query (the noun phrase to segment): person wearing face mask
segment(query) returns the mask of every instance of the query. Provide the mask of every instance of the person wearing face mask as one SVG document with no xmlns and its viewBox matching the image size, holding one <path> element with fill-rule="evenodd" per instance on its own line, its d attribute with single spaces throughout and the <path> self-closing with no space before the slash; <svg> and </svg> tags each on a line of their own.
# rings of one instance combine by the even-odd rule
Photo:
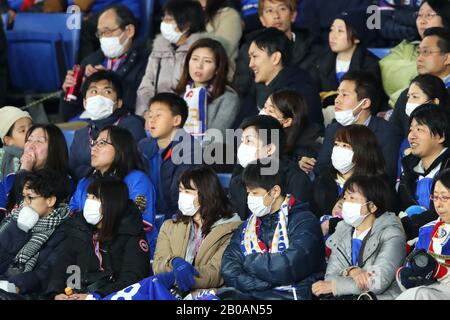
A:
<svg viewBox="0 0 450 320">
<path fill-rule="evenodd" d="M 246 219 L 250 213 L 247 203 L 247 198 L 246 191 L 242 182 L 242 175 L 244 168 L 258 160 L 265 162 L 272 160 L 276 160 L 273 165 L 280 164 L 279 170 L 284 172 L 286 176 L 286 191 L 294 196 L 298 202 L 307 203 L 311 200 L 312 192 L 312 184 L 309 178 L 303 171 L 299 170 L 297 163 L 291 160 L 287 155 L 285 149 L 286 139 L 284 131 L 279 121 L 271 116 L 263 115 L 259 115 L 245 119 L 241 127 L 242 131 L 242 139 L 237 151 L 237 158 L 239 165 L 235 166 L 230 183 L 229 191 L 230 197 L 234 210 L 240 215 L 242 219 Z M 273 169 L 278 170 L 278 168 Z"/>
<path fill-rule="evenodd" d="M 84 58 L 81 62 L 81 66 L 85 67 L 85 76 L 87 77 L 100 70 L 110 70 L 117 74 L 121 80 L 124 88 L 123 95 L 124 108 L 134 115 L 135 110 L 137 91 L 145 72 L 145 65 L 147 64 L 149 52 L 144 41 L 135 39 L 137 32 L 137 22 L 132 12 L 126 7 L 122 5 L 112 5 L 103 10 L 98 19 L 97 28 L 95 35 L 99 38 L 101 48 Z M 76 84 L 76 80 L 73 75 L 73 70 L 69 70 L 62 85 L 63 93 L 60 99 L 59 112 L 62 119 L 66 121 L 80 114 L 83 109 L 83 101 L 79 93 L 77 100 L 69 102 L 65 101 L 63 97 L 68 88 Z"/>
<path fill-rule="evenodd" d="M 164 7 L 164 16 L 160 26 L 161 34 L 156 36 L 144 75 L 137 92 L 136 109 L 136 115 L 142 115 L 146 111 L 150 99 L 159 92 L 173 92 L 179 82 L 187 53 L 192 44 L 199 39 L 208 36 L 205 32 L 205 19 L 203 11 L 199 2 L 195 0 L 182 1 L 176 0 L 169 0 Z"/>
<path fill-rule="evenodd" d="M 239 215 L 233 212 L 229 201 L 215 172 L 209 168 L 205 166 L 187 170 L 180 176 L 179 183 L 180 192 L 178 202 L 179 213 L 172 219 L 165 221 L 159 234 L 153 264 L 153 271 L 160 280 L 169 289 L 176 286 L 183 296 L 191 292 L 193 299 L 201 289 L 220 288 L 223 284 L 223 279 L 220 273 L 220 267 L 223 253 L 229 242 L 233 233 L 241 223 Z"/>
<path fill-rule="evenodd" d="M 335 101 L 335 116 L 336 122 L 331 123 L 326 129 L 323 144 L 317 159 L 313 158 L 303 157 L 300 161 L 300 168 L 307 173 L 313 171 L 316 177 L 329 167 L 331 160 L 331 156 L 334 144 L 334 137 L 338 128 L 344 127 L 353 124 L 365 125 L 372 130 L 376 137 L 386 163 L 387 173 L 393 180 L 396 175 L 397 156 L 401 140 L 401 131 L 385 120 L 375 115 L 383 107 L 385 100 L 385 96 L 377 79 L 369 73 L 364 71 L 350 71 L 344 75 L 338 89 L 338 95 Z"/>
<path fill-rule="evenodd" d="M 149 246 L 146 240 L 141 214 L 137 206 L 129 198 L 128 186 L 117 178 L 107 177 L 92 182 L 89 186 L 87 192 L 87 199 L 84 205 L 82 213 L 73 215 L 69 219 L 66 233 L 67 237 L 63 243 L 61 252 L 57 256 L 54 269 L 46 293 L 48 298 L 58 300 L 85 300 L 89 294 L 99 298 L 120 290 L 149 276 L 150 272 L 149 257 Z M 79 286 L 71 285 L 70 274 L 66 273 L 70 266 L 78 266 L 79 278 Z M 64 289 L 68 287 L 72 288 L 73 294 L 69 295 Z"/>
<path fill-rule="evenodd" d="M 350 126 L 339 128 L 336 132 L 333 150 L 331 156 L 332 162 L 329 168 L 313 180 L 313 193 L 312 210 L 317 217 L 321 217 L 322 225 L 322 229 L 326 229 L 330 235 L 334 233 L 337 223 L 343 219 L 331 215 L 335 205 L 343 195 L 343 187 L 346 181 L 351 177 L 356 175 L 373 176 L 377 176 L 389 183 L 394 193 L 394 184 L 388 177 L 386 173 L 386 165 L 380 148 L 376 138 L 372 131 L 368 128 L 362 125 L 350 125 Z"/>
<path fill-rule="evenodd" d="M 109 125 L 115 125 L 126 129 L 130 131 L 135 141 L 137 142 L 146 137 L 144 125 L 140 119 L 124 108 L 124 104 L 123 87 L 119 76 L 115 72 L 102 70 L 93 74 L 85 80 L 82 89 L 83 103 L 85 110 L 80 117 L 89 124 L 85 127 L 76 131 L 70 150 L 70 166 L 79 180 L 86 175 L 90 167 L 90 147 L 89 142 L 95 140 L 100 130 Z"/>
<path fill-rule="evenodd" d="M 22 191 L 24 200 L 3 220 L 0 226 L 0 289 L 0 300 L 31 299 L 37 299 L 44 298 L 46 287 L 55 264 L 55 258 L 62 247 L 62 243 L 65 238 L 65 222 L 69 216 L 70 210 L 67 204 L 67 200 L 70 195 L 70 187 L 66 180 L 57 172 L 45 169 L 41 169 L 27 175 L 24 187 Z"/>
<path fill-rule="evenodd" d="M 312 291 L 316 297 L 330 299 L 355 299 L 363 293 L 370 292 L 376 295 L 377 299 L 394 299 L 400 292 L 395 279 L 395 271 L 402 264 L 406 254 L 406 238 L 400 222 L 394 213 L 390 211 L 393 205 L 394 195 L 384 180 L 374 176 L 353 176 L 344 184 L 342 212 L 343 221 L 339 222 L 335 233 L 328 238 L 326 244 L 331 250 L 324 280 L 319 281 L 313 284 Z"/>
<path fill-rule="evenodd" d="M 254 164 L 249 164 L 244 170 L 242 179 L 247 189 L 247 201 L 251 214 L 234 233 L 229 245 L 225 251 L 222 260 L 221 271 L 225 281 L 226 289 L 218 290 L 216 294 L 223 299 L 268 300 L 272 299 L 307 300 L 312 298 L 311 291 L 311 284 L 322 278 L 326 266 L 324 257 L 325 251 L 322 235 L 318 219 L 309 211 L 307 206 L 296 201 L 295 197 L 286 192 L 285 183 L 285 173 L 281 170 L 263 172 L 272 167 L 274 163 L 264 164 L 258 162 Z"/>
</svg>

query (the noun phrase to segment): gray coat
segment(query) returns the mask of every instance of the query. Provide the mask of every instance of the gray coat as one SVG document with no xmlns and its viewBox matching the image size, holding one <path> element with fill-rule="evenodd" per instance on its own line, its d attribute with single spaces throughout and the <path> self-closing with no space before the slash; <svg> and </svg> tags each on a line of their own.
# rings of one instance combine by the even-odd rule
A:
<svg viewBox="0 0 450 320">
<path fill-rule="evenodd" d="M 393 299 L 401 292 L 396 283 L 395 278 L 396 270 L 401 266 L 406 255 L 406 238 L 400 221 L 394 213 L 386 212 L 375 220 L 371 230 L 364 240 L 361 248 L 362 262 L 359 266 L 367 271 L 375 270 L 377 274 L 374 287 L 371 291 L 377 295 L 378 299 Z M 352 253 L 351 242 L 354 228 L 342 220 L 337 226 L 335 233 L 328 238 L 327 245 L 332 250 L 326 271 L 325 280 L 330 281 L 335 281 L 336 296 L 347 295 L 358 295 L 362 292 L 352 279 L 343 275 L 344 271 L 351 266 L 352 258 Z"/>
</svg>

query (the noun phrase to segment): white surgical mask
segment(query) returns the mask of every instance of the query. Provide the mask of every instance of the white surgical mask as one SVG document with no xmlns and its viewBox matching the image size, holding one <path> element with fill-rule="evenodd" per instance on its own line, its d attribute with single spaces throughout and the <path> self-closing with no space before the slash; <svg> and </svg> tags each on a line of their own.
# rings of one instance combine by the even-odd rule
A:
<svg viewBox="0 0 450 320">
<path fill-rule="evenodd" d="M 128 36 L 126 40 L 122 45 L 120 42 L 120 37 L 121 37 L 123 33 L 120 36 L 116 37 L 101 37 L 100 39 L 101 49 L 105 56 L 109 58 L 116 58 L 120 56 L 124 53 L 124 49 L 127 44 L 129 40 Z"/>
<path fill-rule="evenodd" d="M 114 101 L 105 97 L 101 95 L 95 95 L 97 96 L 90 97 L 86 99 L 86 105 L 85 107 L 86 111 L 81 114 L 79 118 L 88 118 L 94 120 L 99 120 L 104 119 L 108 117 L 113 113 L 114 105 Z"/>
<path fill-rule="evenodd" d="M 270 205 L 266 206 L 264 204 L 264 199 L 267 194 L 269 194 L 270 191 L 263 196 L 256 196 L 248 195 L 247 199 L 247 203 L 248 207 L 252 213 L 258 217 L 262 217 L 270 213 L 271 206 L 272 206 L 275 201 L 275 197 L 273 200 Z"/>
<path fill-rule="evenodd" d="M 92 225 L 96 225 L 100 222 L 102 218 L 102 214 L 100 212 L 101 202 L 97 200 L 90 199 L 86 199 L 83 211 L 83 215 L 85 219 L 88 223 Z"/>
<path fill-rule="evenodd" d="M 358 120 L 360 113 L 356 116 L 353 115 L 353 112 L 359 108 L 364 102 L 367 99 L 363 99 L 356 107 L 351 110 L 349 110 L 339 111 L 335 112 L 335 117 L 336 121 L 340 123 L 341 125 L 346 126 L 353 124 Z"/>
<path fill-rule="evenodd" d="M 332 152 L 332 154 L 331 158 L 333 167 L 337 170 L 342 174 L 344 174 L 351 170 L 354 166 L 353 159 L 354 154 L 353 150 L 346 148 L 338 146 L 334 146 Z"/>
<path fill-rule="evenodd" d="M 343 204 L 342 211 L 342 217 L 346 223 L 356 228 L 359 226 L 370 213 L 366 214 L 368 215 L 361 216 L 361 210 L 362 206 L 368 203 L 369 202 L 367 202 L 363 204 L 348 202 L 344 202 Z"/>
<path fill-rule="evenodd" d="M 257 155 L 256 157 L 257 149 L 257 148 L 253 146 L 248 145 L 242 142 L 238 149 L 237 156 L 238 160 L 242 167 L 246 168 L 248 164 L 257 160 Z"/>
<path fill-rule="evenodd" d="M 162 36 L 172 44 L 176 44 L 179 40 L 183 34 L 184 33 L 174 30 L 176 29 L 176 25 L 170 23 L 162 22 L 161 23 L 160 28 Z"/>
<path fill-rule="evenodd" d="M 178 207 L 180 211 L 181 211 L 184 216 L 194 216 L 197 211 L 198 211 L 199 207 L 195 207 L 194 203 L 195 197 L 194 195 L 183 192 L 179 192 Z"/>
<path fill-rule="evenodd" d="M 408 117 L 409 117 L 414 110 L 422 104 L 416 103 L 406 103 L 406 105 L 405 112 Z"/>
</svg>

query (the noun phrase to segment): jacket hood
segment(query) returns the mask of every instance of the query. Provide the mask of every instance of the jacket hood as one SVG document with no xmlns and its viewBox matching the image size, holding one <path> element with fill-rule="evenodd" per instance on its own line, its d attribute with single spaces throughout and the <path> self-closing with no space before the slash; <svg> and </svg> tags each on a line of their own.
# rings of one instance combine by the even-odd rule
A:
<svg viewBox="0 0 450 320">
<path fill-rule="evenodd" d="M 160 34 L 156 37 L 153 43 L 153 47 L 152 52 L 164 51 L 162 52 L 171 51 L 188 51 L 192 44 L 199 39 L 207 36 L 207 34 L 202 32 L 198 32 L 200 33 L 194 33 L 190 35 L 187 39 L 186 43 L 183 44 L 177 48 L 173 45 L 166 39 Z"/>
<path fill-rule="evenodd" d="M 229 223 L 238 222 L 242 222 L 239 215 L 236 213 L 235 212 L 231 218 L 222 218 L 218 220 L 212 225 L 211 229 L 215 227 Z"/>
<path fill-rule="evenodd" d="M 420 158 L 416 156 L 411 154 L 403 158 L 402 162 L 404 169 L 414 174 L 419 175 L 425 176 L 440 164 L 442 163 L 441 169 L 447 168 L 450 164 L 450 148 L 447 148 L 441 155 L 436 158 L 427 170 L 423 173 L 422 173 L 415 171 L 415 168 L 419 163 L 421 159 Z"/>
</svg>

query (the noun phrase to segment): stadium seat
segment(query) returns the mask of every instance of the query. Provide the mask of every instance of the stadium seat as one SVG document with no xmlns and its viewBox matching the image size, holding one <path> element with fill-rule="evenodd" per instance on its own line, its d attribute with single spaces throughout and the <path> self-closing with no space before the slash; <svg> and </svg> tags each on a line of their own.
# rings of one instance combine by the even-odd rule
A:
<svg viewBox="0 0 450 320">
<path fill-rule="evenodd" d="M 154 0 L 141 0 L 141 22 L 138 34 L 140 38 L 148 38 L 152 36 L 153 32 L 152 28 L 152 24 L 154 8 Z"/>
<path fill-rule="evenodd" d="M 74 138 L 74 133 L 75 135 L 76 130 L 62 130 L 63 133 L 67 144 L 67 147 L 70 149 L 72 143 Z"/>
<path fill-rule="evenodd" d="M 390 53 L 390 48 L 369 48 L 368 50 L 370 51 L 376 56 L 380 59 L 384 58 L 384 57 Z"/>
<path fill-rule="evenodd" d="M 160 230 L 165 218 L 165 215 L 156 215 L 155 218 L 155 224 L 158 230 Z"/>
<path fill-rule="evenodd" d="M 217 174 L 222 185 L 225 189 L 228 189 L 229 186 L 231 181 L 232 174 L 230 173 L 219 173 Z"/>
</svg>

